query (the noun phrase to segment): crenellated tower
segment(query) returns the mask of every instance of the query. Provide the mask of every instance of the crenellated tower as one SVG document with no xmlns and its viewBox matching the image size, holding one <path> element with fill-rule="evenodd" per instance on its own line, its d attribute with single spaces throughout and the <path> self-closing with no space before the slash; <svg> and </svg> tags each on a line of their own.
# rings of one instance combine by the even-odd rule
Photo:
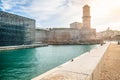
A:
<svg viewBox="0 0 120 80">
<path fill-rule="evenodd" d="M 84 6 L 83 7 L 83 18 L 82 16 L 83 20 L 83 28 L 86 29 L 91 29 L 91 21 L 90 10 L 90 6 L 86 5 Z"/>
</svg>

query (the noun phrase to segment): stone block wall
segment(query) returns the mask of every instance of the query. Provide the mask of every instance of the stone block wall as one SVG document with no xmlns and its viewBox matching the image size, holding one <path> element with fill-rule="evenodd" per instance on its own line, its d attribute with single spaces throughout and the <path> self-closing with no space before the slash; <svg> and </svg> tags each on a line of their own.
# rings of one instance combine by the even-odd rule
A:
<svg viewBox="0 0 120 80">
<path fill-rule="evenodd" d="M 37 30 L 36 33 L 36 42 L 41 42 L 56 43 L 69 43 L 82 41 L 86 41 L 95 40 L 96 38 L 96 30 L 94 29 L 80 29 L 66 28 L 60 28 L 56 29 L 52 29 L 48 31 L 44 30 Z"/>
<path fill-rule="evenodd" d="M 36 29 L 35 36 L 35 42 L 44 42 L 48 41 L 48 35 L 49 31 L 41 29 Z"/>
</svg>

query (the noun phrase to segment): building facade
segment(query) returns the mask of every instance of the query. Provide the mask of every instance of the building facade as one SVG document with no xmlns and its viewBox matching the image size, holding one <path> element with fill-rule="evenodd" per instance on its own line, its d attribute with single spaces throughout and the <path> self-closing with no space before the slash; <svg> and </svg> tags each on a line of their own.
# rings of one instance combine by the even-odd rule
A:
<svg viewBox="0 0 120 80">
<path fill-rule="evenodd" d="M 36 29 L 35 34 L 35 41 L 36 43 L 43 42 L 47 42 L 48 40 L 49 30 L 41 29 Z"/>
<path fill-rule="evenodd" d="M 60 43 L 65 42 L 69 42 L 67 43 L 72 42 L 77 42 L 90 40 L 95 39 L 95 34 L 96 36 L 95 31 L 95 29 L 90 29 L 89 31 L 87 30 L 76 29 L 68 28 L 54 28 L 49 31 L 48 42 Z"/>
<path fill-rule="evenodd" d="M 76 22 L 74 22 L 70 24 L 70 28 L 81 29 L 83 27 L 82 23 Z"/>
<path fill-rule="evenodd" d="M 2 11 L 0 11 L 0 46 L 6 46 L 19 45 L 28 44 L 32 44 L 34 42 L 35 38 L 35 20 L 24 17 L 9 13 Z"/>
</svg>

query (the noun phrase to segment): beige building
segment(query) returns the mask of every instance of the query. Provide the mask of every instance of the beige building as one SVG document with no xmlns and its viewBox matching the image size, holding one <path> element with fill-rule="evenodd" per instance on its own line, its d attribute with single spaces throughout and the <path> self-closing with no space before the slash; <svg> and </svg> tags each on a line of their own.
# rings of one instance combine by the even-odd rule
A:
<svg viewBox="0 0 120 80">
<path fill-rule="evenodd" d="M 75 29 L 69 28 L 55 28 L 50 30 L 49 35 L 48 42 L 55 42 L 53 43 L 57 42 L 56 43 L 62 42 L 60 43 L 64 42 L 62 43 L 69 42 L 67 43 L 72 42 L 77 42 L 91 40 L 95 39 L 95 37 L 96 33 L 94 32 L 96 32 L 95 29 L 85 30 L 81 29 L 77 29 L 73 28 Z"/>
<path fill-rule="evenodd" d="M 70 24 L 70 28 L 72 28 L 81 29 L 83 25 L 81 25 L 83 24 L 78 22 L 74 22 Z"/>
<path fill-rule="evenodd" d="M 90 10 L 90 6 L 86 5 L 83 7 L 83 15 L 82 19 L 83 23 L 78 22 L 74 22 L 70 24 L 70 28 L 74 28 L 79 29 L 83 28 L 84 29 L 91 29 L 91 21 Z"/>
<path fill-rule="evenodd" d="M 91 19 L 90 14 L 90 7 L 87 5 L 86 4 L 83 8 L 83 18 L 82 16 L 83 20 L 83 23 L 81 23 L 75 22 L 70 24 L 70 28 L 55 28 L 51 29 L 48 31 L 46 36 L 48 37 L 42 37 L 44 36 L 43 33 L 41 33 L 42 36 L 37 39 L 43 38 L 45 38 L 40 40 L 41 41 L 47 40 L 49 42 L 47 43 L 54 44 L 63 44 L 70 43 L 68 44 L 75 43 L 88 42 L 89 44 L 89 41 L 92 42 L 96 40 L 96 29 L 92 29 L 91 27 L 90 20 Z M 44 34 L 46 34 L 45 31 Z M 40 36 L 40 33 L 38 33 L 39 34 Z M 39 41 L 38 39 L 37 41 Z"/>
</svg>

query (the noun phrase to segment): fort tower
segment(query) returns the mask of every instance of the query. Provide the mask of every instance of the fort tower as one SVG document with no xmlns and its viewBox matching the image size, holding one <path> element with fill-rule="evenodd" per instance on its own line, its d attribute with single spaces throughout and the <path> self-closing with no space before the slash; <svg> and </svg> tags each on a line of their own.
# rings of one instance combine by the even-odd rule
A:
<svg viewBox="0 0 120 80">
<path fill-rule="evenodd" d="M 83 20 L 83 28 L 88 29 L 92 28 L 91 27 L 91 22 L 90 24 L 91 20 L 90 11 L 90 7 L 88 5 L 84 5 L 86 6 L 83 6 L 83 18 L 82 16 Z"/>
</svg>

